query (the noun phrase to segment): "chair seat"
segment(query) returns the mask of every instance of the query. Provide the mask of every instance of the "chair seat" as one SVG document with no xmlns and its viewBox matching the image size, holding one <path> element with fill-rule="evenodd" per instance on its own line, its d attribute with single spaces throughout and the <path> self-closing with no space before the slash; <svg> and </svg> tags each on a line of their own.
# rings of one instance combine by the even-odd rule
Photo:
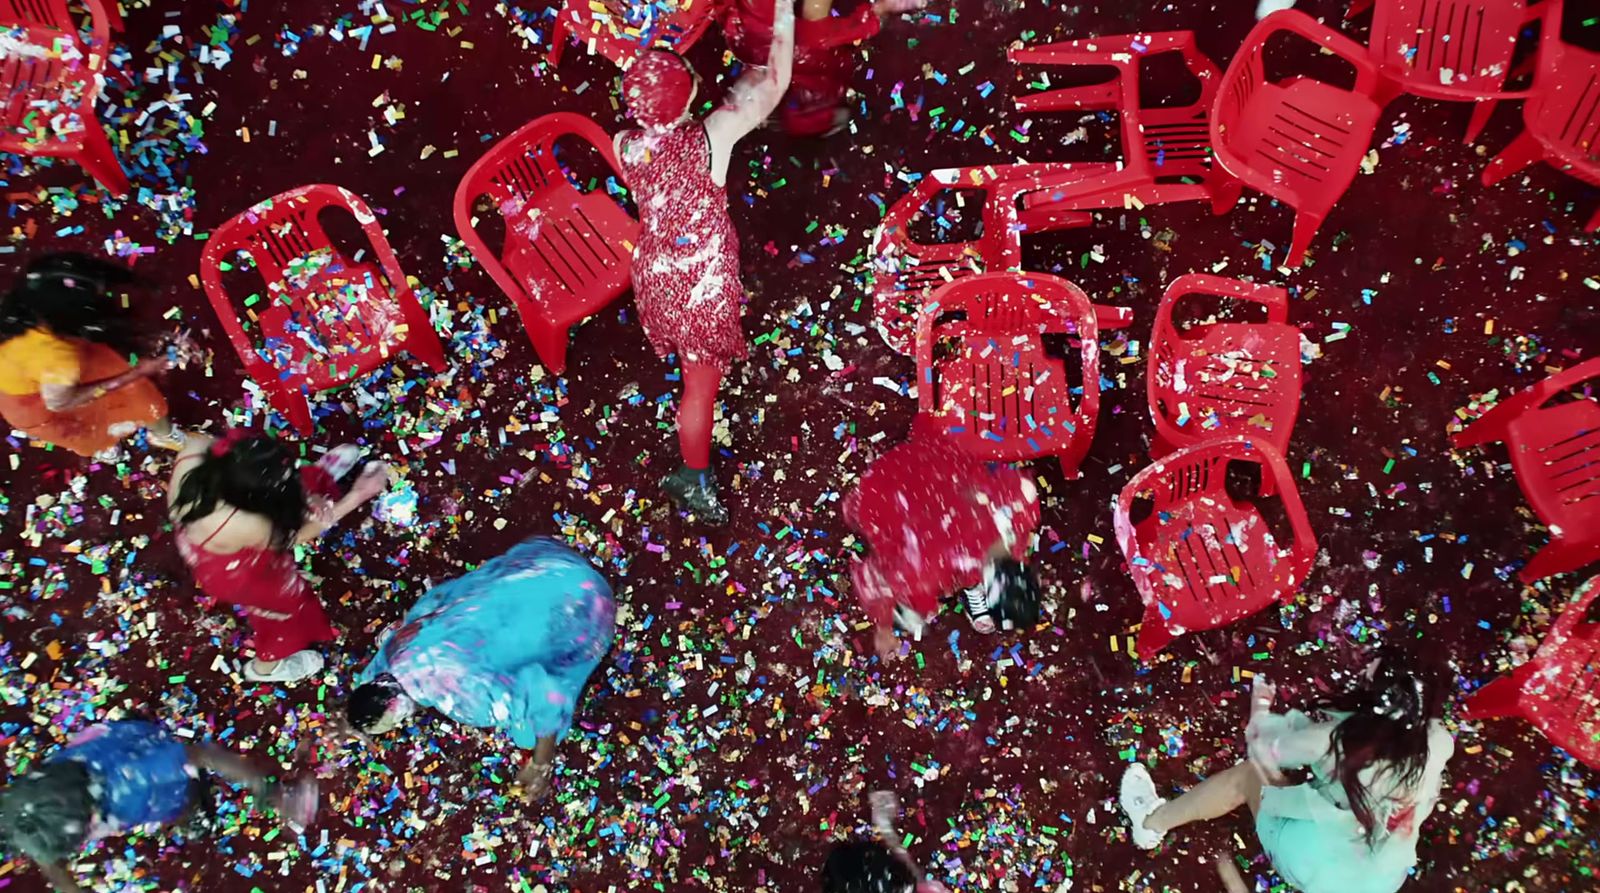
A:
<svg viewBox="0 0 1600 893">
<path fill-rule="evenodd" d="M 1514 470 L 1519 482 L 1536 513 L 1547 526 L 1560 527 L 1566 536 L 1600 537 L 1600 405 L 1590 398 L 1544 408 L 1517 418 L 1508 427 L 1507 439 Z"/>
<path fill-rule="evenodd" d="M 280 372 L 280 379 L 296 387 L 303 383 L 314 392 L 328 389 L 374 369 L 391 358 L 405 341 L 404 314 L 377 265 L 350 263 L 326 250 L 291 264 L 285 282 L 270 288 L 272 306 L 260 314 L 263 343 L 257 350 Z"/>
<path fill-rule="evenodd" d="M 534 299 L 544 298 L 539 309 L 547 321 L 564 328 L 591 315 L 625 292 L 631 284 L 631 251 L 639 226 L 623 209 L 605 195 L 595 191 L 585 195 L 563 185 L 535 197 L 526 204 L 527 212 L 508 220 L 502 264 Z"/>
<path fill-rule="evenodd" d="M 1046 354 L 1036 335 L 1001 336 L 967 335 L 962 356 L 936 364 L 939 414 L 950 432 L 965 439 L 978 440 L 990 452 L 1015 458 L 1057 452 L 1058 446 L 1076 434 L 1080 423 L 1069 399 L 1064 363 Z"/>
<path fill-rule="evenodd" d="M 69 61 L 51 45 L 58 40 L 71 40 L 64 33 L 50 29 L 34 28 L 28 30 L 28 40 L 21 40 L 0 59 L 0 88 L 4 94 L 5 105 L 0 118 L 0 151 L 27 154 L 75 149 L 82 146 L 89 125 L 96 123 L 83 97 L 93 84 L 92 75 L 84 70 L 80 61 Z M 73 42 L 68 52 L 79 52 Z M 24 54 L 36 49 L 40 55 Z"/>
<path fill-rule="evenodd" d="M 1555 648 L 1543 649 L 1535 659 L 1540 666 L 1524 683 L 1521 694 L 1521 705 L 1524 712 L 1550 739 L 1591 765 L 1600 765 L 1600 635 L 1592 634 L 1588 637 L 1574 635 Z"/>
<path fill-rule="evenodd" d="M 1150 563 L 1148 568 L 1135 568 L 1135 573 L 1148 572 L 1147 581 L 1167 626 L 1176 633 L 1219 628 L 1256 613 L 1279 598 L 1288 582 L 1281 579 L 1278 550 L 1265 520 L 1253 506 L 1234 505 L 1225 495 L 1193 498 L 1164 512 L 1155 513 L 1136 528 L 1141 553 Z"/>
<path fill-rule="evenodd" d="M 1381 108 L 1370 99 L 1316 80 L 1299 77 L 1285 83 L 1261 83 L 1249 99 L 1228 139 L 1229 148 L 1249 164 L 1251 169 L 1229 171 L 1249 185 L 1272 196 L 1289 191 L 1298 197 L 1297 211 L 1327 211 L 1353 180 L 1370 142 Z"/>
<path fill-rule="evenodd" d="M 1161 391 L 1157 399 L 1162 416 L 1176 425 L 1185 414 L 1189 417 L 1179 430 L 1199 436 L 1253 435 L 1270 437 L 1280 448 L 1285 446 L 1298 410 L 1301 371 L 1298 327 L 1282 323 L 1239 324 L 1226 323 L 1207 326 L 1197 339 L 1174 339 L 1162 345 L 1154 368 Z"/>
<path fill-rule="evenodd" d="M 1393 3 L 1379 14 L 1382 22 L 1375 20 L 1371 54 L 1385 75 L 1403 83 L 1407 92 L 1436 99 L 1457 99 L 1492 96 L 1502 91 L 1513 66 L 1517 35 L 1524 22 L 1525 10 L 1492 0 L 1427 0 L 1423 2 Z"/>
</svg>

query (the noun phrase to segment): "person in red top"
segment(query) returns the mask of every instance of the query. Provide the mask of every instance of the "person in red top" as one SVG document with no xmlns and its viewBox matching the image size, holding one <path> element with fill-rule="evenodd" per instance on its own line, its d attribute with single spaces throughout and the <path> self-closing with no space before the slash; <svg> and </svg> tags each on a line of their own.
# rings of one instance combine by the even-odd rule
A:
<svg viewBox="0 0 1600 893">
<path fill-rule="evenodd" d="M 728 519 L 709 466 L 714 407 L 721 380 L 732 361 L 748 353 L 739 320 L 744 293 L 740 277 L 738 240 L 728 210 L 726 184 L 733 146 L 771 114 L 788 87 L 793 54 L 794 0 L 765 0 L 776 23 L 766 70 L 752 70 L 733 86 L 726 101 L 702 121 L 692 115 L 699 79 L 683 56 L 655 49 L 641 55 L 624 77 L 623 90 L 628 110 L 642 128 L 619 133 L 613 142 L 623 175 L 638 207 L 641 230 L 631 261 L 634 296 L 644 330 L 659 356 L 678 355 L 685 387 L 677 418 L 683 466 L 663 479 L 662 487 L 678 506 L 703 521 L 719 525 Z"/>
<path fill-rule="evenodd" d="M 843 127 L 849 116 L 843 100 L 855 67 L 856 55 L 849 47 L 877 35 L 882 17 L 922 9 L 928 0 L 878 0 L 860 5 L 850 14 L 833 16 L 833 0 L 803 0 L 795 32 L 795 55 L 792 81 L 778 116 L 785 131 L 794 136 L 814 136 L 830 134 Z M 737 57 L 747 65 L 755 65 L 766 59 L 773 32 L 772 5 L 764 0 L 734 0 L 724 8 L 722 25 L 725 36 Z"/>
<path fill-rule="evenodd" d="M 857 596 L 876 626 L 875 647 L 886 658 L 896 651 L 895 625 L 918 634 L 937 612 L 945 595 L 964 590 L 964 604 L 974 627 L 982 633 L 1033 626 L 1039 617 L 1039 583 L 1024 561 L 1041 514 L 1035 484 L 1010 466 L 989 464 L 963 451 L 930 421 L 919 416 L 907 441 L 876 459 L 844 504 L 844 521 L 867 541 L 871 554 L 851 567 L 852 580 Z"/>
</svg>

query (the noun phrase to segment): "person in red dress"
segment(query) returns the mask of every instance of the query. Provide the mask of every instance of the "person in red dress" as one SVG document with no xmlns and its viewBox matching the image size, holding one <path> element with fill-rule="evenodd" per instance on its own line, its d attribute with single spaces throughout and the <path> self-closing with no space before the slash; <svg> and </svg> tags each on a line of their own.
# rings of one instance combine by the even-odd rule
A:
<svg viewBox="0 0 1600 893">
<path fill-rule="evenodd" d="M 830 134 L 842 128 L 850 117 L 843 101 L 855 68 L 856 54 L 849 48 L 876 35 L 885 16 L 922 9 L 928 0 L 880 0 L 861 4 L 848 14 L 833 16 L 834 0 L 803 0 L 795 32 L 795 57 L 792 81 L 779 112 L 779 120 L 786 132 L 794 136 L 817 136 Z M 771 5 L 764 0 L 734 0 L 723 8 L 722 29 L 735 55 L 747 63 L 767 58 L 773 29 Z"/>
<path fill-rule="evenodd" d="M 843 505 L 845 522 L 868 542 L 870 555 L 851 566 L 854 592 L 876 625 L 875 647 L 884 658 L 897 652 L 896 626 L 918 635 L 950 593 L 964 591 L 963 601 L 974 628 L 983 633 L 1033 626 L 1039 617 L 1039 585 L 1031 569 L 1023 563 L 1041 515 L 1036 485 L 1013 467 L 989 464 L 965 452 L 931 421 L 918 416 L 909 439 L 874 461 Z"/>
<path fill-rule="evenodd" d="M 709 465 L 715 397 L 730 363 L 748 354 L 739 319 L 744 292 L 740 279 L 738 239 L 729 215 L 726 182 L 733 146 L 774 111 L 789 84 L 793 56 L 794 0 L 777 0 L 773 12 L 775 26 L 767 68 L 752 71 L 734 85 L 727 100 L 701 122 L 690 115 L 699 80 L 685 59 L 671 52 L 653 49 L 641 55 L 625 76 L 623 87 L 628 110 L 643 129 L 621 132 L 615 139 L 616 153 L 639 212 L 641 231 L 631 259 L 633 290 L 646 335 L 660 356 L 678 355 L 685 389 L 676 418 L 683 465 L 661 482 L 673 502 L 702 521 L 720 525 L 728 519 Z"/>
</svg>

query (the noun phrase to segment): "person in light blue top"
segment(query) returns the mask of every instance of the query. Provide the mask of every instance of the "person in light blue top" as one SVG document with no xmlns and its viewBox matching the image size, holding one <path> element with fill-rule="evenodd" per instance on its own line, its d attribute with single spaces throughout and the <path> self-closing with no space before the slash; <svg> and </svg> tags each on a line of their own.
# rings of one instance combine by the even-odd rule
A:
<svg viewBox="0 0 1600 893">
<path fill-rule="evenodd" d="M 353 729 L 371 736 L 391 731 L 421 708 L 432 707 L 457 723 L 504 731 L 518 747 L 535 751 L 518 778 L 525 796 L 537 800 L 549 791 L 557 742 L 568 732 L 587 679 L 610 648 L 615 628 L 615 602 L 608 582 L 584 557 L 552 539 L 536 538 L 521 543 L 470 573 L 432 588 L 412 607 L 400 625 L 380 637 L 378 654 L 360 673 L 346 708 Z"/>
</svg>

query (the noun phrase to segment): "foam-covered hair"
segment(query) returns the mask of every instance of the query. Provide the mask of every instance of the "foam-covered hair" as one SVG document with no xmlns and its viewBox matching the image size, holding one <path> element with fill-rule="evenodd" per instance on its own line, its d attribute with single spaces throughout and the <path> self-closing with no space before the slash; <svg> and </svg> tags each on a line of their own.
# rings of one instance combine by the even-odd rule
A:
<svg viewBox="0 0 1600 893">
<path fill-rule="evenodd" d="M 688 110 L 696 88 L 694 74 L 687 61 L 676 53 L 653 49 L 642 54 L 624 76 L 623 91 L 628 110 L 638 122 L 648 127 L 662 127 L 678 121 Z"/>
</svg>

